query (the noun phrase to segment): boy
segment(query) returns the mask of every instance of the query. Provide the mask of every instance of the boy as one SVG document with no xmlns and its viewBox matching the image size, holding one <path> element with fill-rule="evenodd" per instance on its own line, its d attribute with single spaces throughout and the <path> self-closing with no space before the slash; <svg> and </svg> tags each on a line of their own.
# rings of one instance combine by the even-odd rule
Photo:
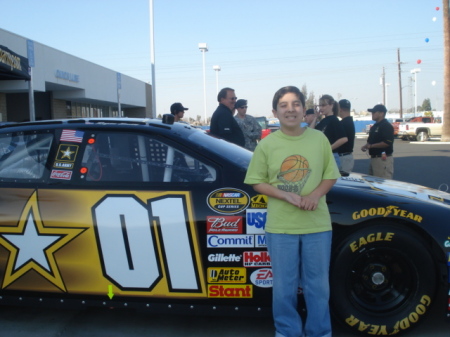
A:
<svg viewBox="0 0 450 337">
<path fill-rule="evenodd" d="M 268 215 L 265 229 L 267 244 L 273 271 L 273 314 L 277 337 L 310 336 L 331 336 L 331 327 L 329 309 L 329 268 L 331 249 L 331 220 L 325 200 L 325 195 L 332 187 L 340 175 L 331 151 L 329 142 L 322 132 L 299 125 L 303 120 L 305 108 L 305 98 L 297 87 L 290 86 L 279 89 L 275 94 L 273 100 L 273 115 L 280 120 L 280 129 L 263 139 L 256 148 L 247 172 L 245 183 L 252 185 L 257 192 L 268 196 Z M 301 279 L 307 310 L 307 318 L 304 329 L 297 308 L 297 290 Z"/>
</svg>

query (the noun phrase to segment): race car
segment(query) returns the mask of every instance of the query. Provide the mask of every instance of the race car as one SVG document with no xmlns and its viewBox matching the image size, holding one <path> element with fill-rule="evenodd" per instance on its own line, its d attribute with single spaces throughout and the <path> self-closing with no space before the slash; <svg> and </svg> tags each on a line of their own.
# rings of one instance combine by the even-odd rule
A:
<svg viewBox="0 0 450 337">
<path fill-rule="evenodd" d="M 66 307 L 85 307 L 130 308 L 161 313 L 192 313 L 210 315 L 271 315 L 272 270 L 264 233 L 268 197 L 256 193 L 252 187 L 243 183 L 252 152 L 182 123 L 174 123 L 169 114 L 161 120 L 151 119 L 111 118 L 56 120 L 11 124 L 0 127 L 0 303 L 7 305 L 48 305 Z M 437 289 L 441 286 L 449 287 L 450 245 L 450 194 L 420 186 L 353 173 L 340 178 L 327 197 L 333 225 L 332 265 L 330 270 L 331 308 L 334 318 L 352 331 L 368 335 L 384 335 L 408 332 L 424 318 L 436 300 Z"/>
</svg>

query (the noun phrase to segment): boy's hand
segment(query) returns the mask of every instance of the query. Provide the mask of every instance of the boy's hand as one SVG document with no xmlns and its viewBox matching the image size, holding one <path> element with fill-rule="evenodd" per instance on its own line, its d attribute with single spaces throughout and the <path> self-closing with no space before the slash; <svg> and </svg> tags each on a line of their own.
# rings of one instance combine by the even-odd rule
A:
<svg viewBox="0 0 450 337">
<path fill-rule="evenodd" d="M 303 196 L 301 199 L 301 204 L 300 208 L 304 210 L 312 211 L 316 210 L 320 199 L 316 197 L 311 195 Z"/>
<path fill-rule="evenodd" d="M 285 201 L 299 208 L 301 208 L 302 197 L 297 194 L 290 192 L 286 192 L 285 197 L 284 196 Z"/>
</svg>

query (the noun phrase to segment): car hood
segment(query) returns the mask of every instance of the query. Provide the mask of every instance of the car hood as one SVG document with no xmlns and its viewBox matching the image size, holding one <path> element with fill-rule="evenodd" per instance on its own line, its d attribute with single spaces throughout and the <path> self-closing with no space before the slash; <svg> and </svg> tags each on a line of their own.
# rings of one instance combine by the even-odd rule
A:
<svg viewBox="0 0 450 337">
<path fill-rule="evenodd" d="M 355 173 L 352 173 L 348 176 L 339 178 L 336 184 L 336 187 L 349 188 L 360 190 L 365 190 L 369 193 L 392 195 L 433 203 L 436 203 L 441 205 L 446 204 L 450 209 L 450 194 L 446 192 L 419 185 L 393 180 Z M 444 188 L 449 188 L 446 184 Z"/>
</svg>

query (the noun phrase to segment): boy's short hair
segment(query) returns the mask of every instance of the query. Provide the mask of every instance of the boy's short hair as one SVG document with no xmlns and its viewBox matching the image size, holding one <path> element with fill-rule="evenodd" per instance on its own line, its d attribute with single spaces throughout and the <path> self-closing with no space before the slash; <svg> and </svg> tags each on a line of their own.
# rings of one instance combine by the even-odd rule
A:
<svg viewBox="0 0 450 337">
<path fill-rule="evenodd" d="M 288 93 L 292 93 L 296 95 L 300 100 L 303 107 L 305 107 L 305 98 L 303 94 L 297 87 L 293 86 L 287 86 L 280 88 L 274 95 L 272 104 L 273 110 L 276 110 L 279 101 L 284 95 Z"/>
</svg>

